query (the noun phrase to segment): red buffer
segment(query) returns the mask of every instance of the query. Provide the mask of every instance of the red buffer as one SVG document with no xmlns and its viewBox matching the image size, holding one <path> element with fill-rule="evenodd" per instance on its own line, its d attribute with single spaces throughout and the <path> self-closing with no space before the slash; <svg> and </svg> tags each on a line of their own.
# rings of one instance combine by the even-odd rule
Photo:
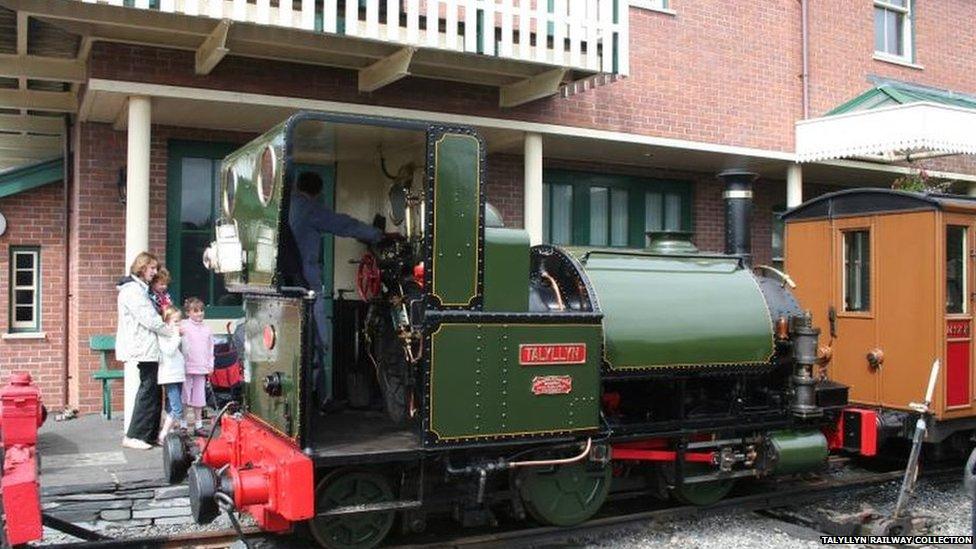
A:
<svg viewBox="0 0 976 549">
<path fill-rule="evenodd" d="M 312 461 L 290 440 L 249 416 L 241 417 L 224 416 L 221 421 L 220 436 L 212 440 L 201 459 L 204 465 L 218 470 L 225 466 L 221 490 L 232 498 L 237 509 L 246 510 L 264 530 L 278 532 L 288 530 L 294 522 L 306 520 L 314 515 L 313 481 L 314 471 Z M 199 439 L 198 444 L 203 447 L 206 439 Z"/>
<path fill-rule="evenodd" d="M 40 539 L 42 535 L 42 525 L 36 449 L 38 429 L 43 422 L 44 416 L 39 389 L 33 385 L 30 375 L 24 371 L 13 374 L 8 384 L 0 388 L 0 434 L 2 438 L 3 458 L 2 483 L 0 489 L 2 493 L 5 537 L 8 544 L 16 545 Z"/>
</svg>

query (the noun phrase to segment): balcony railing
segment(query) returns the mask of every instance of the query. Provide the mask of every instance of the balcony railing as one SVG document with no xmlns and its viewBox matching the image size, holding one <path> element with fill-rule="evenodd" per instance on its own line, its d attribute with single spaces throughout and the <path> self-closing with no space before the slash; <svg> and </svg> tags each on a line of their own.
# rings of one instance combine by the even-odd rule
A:
<svg viewBox="0 0 976 549">
<path fill-rule="evenodd" d="M 269 25 L 372 40 L 411 47 L 475 54 L 535 64 L 566 68 L 590 74 L 611 74 L 625 76 L 629 73 L 628 52 L 628 0 L 77 0 L 86 3 L 104 4 L 264 25 Z"/>
</svg>

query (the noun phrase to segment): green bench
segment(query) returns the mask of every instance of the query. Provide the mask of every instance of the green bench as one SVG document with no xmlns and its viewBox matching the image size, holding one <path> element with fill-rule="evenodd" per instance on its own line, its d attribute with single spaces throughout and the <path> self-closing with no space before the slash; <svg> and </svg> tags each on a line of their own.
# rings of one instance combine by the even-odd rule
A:
<svg viewBox="0 0 976 549">
<path fill-rule="evenodd" d="M 124 375 L 124 370 L 120 369 L 109 369 L 108 362 L 108 355 L 115 350 L 115 335 L 95 335 L 90 338 L 90 348 L 94 351 L 100 353 L 100 369 L 92 374 L 94 379 L 102 381 L 102 399 L 103 407 L 102 414 L 105 418 L 110 420 L 112 417 L 112 406 L 111 402 L 112 388 L 113 381 L 117 379 L 123 379 Z"/>
</svg>

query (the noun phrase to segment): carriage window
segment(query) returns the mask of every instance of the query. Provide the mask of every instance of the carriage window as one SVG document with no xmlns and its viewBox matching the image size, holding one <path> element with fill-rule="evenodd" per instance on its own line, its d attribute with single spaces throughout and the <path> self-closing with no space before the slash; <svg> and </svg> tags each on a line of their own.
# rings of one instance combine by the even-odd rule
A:
<svg viewBox="0 0 976 549">
<path fill-rule="evenodd" d="M 870 311 L 870 234 L 868 230 L 844 232 L 844 311 Z"/>
<path fill-rule="evenodd" d="M 966 290 L 966 263 L 965 259 L 966 241 L 966 227 L 958 226 L 948 226 L 946 234 L 946 313 L 956 313 L 961 314 L 966 312 L 965 300 Z"/>
</svg>

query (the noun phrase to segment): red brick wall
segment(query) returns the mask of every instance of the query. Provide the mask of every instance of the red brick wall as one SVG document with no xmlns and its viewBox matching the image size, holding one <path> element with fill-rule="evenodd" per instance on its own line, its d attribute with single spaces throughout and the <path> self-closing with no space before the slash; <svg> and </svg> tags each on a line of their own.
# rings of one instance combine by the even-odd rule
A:
<svg viewBox="0 0 976 549">
<path fill-rule="evenodd" d="M 920 70 L 874 59 L 873 3 L 836 0 L 832 2 L 809 2 L 810 50 L 811 116 L 819 116 L 871 87 L 866 77 L 873 75 L 976 94 L 976 35 L 971 28 L 976 16 L 976 3 L 969 0 L 920 0 L 915 2 L 916 63 L 925 68 Z"/>
<path fill-rule="evenodd" d="M 524 164 L 521 156 L 495 154 L 487 156 L 486 179 L 486 200 L 499 210 L 507 227 L 516 228 L 523 228 L 524 184 Z"/>
<path fill-rule="evenodd" d="M 46 405 L 53 410 L 59 409 L 63 400 L 64 359 L 63 320 L 62 316 L 65 284 L 64 267 L 64 228 L 63 185 L 58 182 L 8 197 L 0 199 L 0 210 L 8 221 L 7 231 L 0 238 L 0 334 L 7 334 L 9 330 L 10 246 L 39 246 L 41 259 L 40 272 L 41 280 L 41 330 L 45 335 L 43 339 L 0 339 L 0 384 L 6 384 L 11 372 L 23 370 L 29 371 L 41 391 Z"/>
<path fill-rule="evenodd" d="M 77 174 L 72 196 L 72 264 L 70 280 L 72 298 L 70 304 L 71 317 L 70 366 L 72 374 L 78 381 L 73 387 L 70 401 L 84 413 L 100 410 L 101 386 L 92 380 L 91 373 L 99 368 L 98 357 L 88 349 L 89 337 L 96 334 L 115 334 L 117 317 L 115 281 L 126 272 L 124 241 L 125 207 L 119 200 L 116 183 L 119 169 L 126 165 L 126 133 L 113 130 L 108 124 L 84 123 L 79 126 L 77 144 Z M 152 131 L 150 175 L 150 251 L 165 262 L 166 230 L 166 184 L 168 155 L 167 144 L 170 139 L 229 142 L 241 145 L 251 139 L 252 135 L 226 132 L 153 126 Z M 117 382 L 112 404 L 117 410 L 122 408 L 122 384 Z"/>
<path fill-rule="evenodd" d="M 676 138 L 781 150 L 792 149 L 793 123 L 800 113 L 800 53 L 799 30 L 799 3 L 748 3 L 735 7 L 736 18 L 730 22 L 726 8 L 708 0 L 682 1 L 678 18 L 638 9 L 631 9 L 631 77 L 569 98 L 551 97 L 509 109 L 499 109 L 497 88 L 408 77 L 367 95 L 358 93 L 356 71 L 228 56 L 207 77 L 194 74 L 194 52 L 103 42 L 94 44 L 89 65 L 91 77 L 349 102 L 561 124 Z"/>
</svg>

